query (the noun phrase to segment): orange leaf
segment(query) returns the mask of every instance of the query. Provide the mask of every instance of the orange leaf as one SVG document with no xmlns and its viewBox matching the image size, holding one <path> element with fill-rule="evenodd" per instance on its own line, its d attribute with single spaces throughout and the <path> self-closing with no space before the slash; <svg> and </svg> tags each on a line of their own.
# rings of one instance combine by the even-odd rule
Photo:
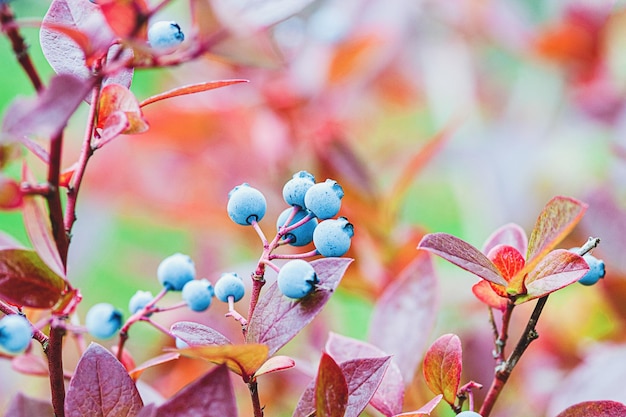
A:
<svg viewBox="0 0 626 417">
<path fill-rule="evenodd" d="M 247 382 L 263 364 L 267 359 L 269 350 L 267 345 L 259 344 L 244 344 L 240 345 L 199 346 L 194 346 L 176 351 L 187 357 L 202 359 L 218 364 L 225 364 L 234 372 L 243 377 Z"/>
<path fill-rule="evenodd" d="M 139 107 L 143 107 L 149 104 L 162 100 L 174 97 L 206 91 L 240 83 L 248 82 L 248 80 L 240 79 L 235 79 L 233 80 L 227 80 L 213 81 L 189 85 L 176 88 L 150 97 L 139 103 Z"/>
<path fill-rule="evenodd" d="M 423 363 L 423 371 L 426 382 L 431 391 L 436 395 L 442 394 L 444 400 L 450 404 L 454 404 L 455 402 L 462 371 L 462 353 L 461 342 L 458 336 L 453 334 L 445 334 L 437 339 L 432 345 L 426 353 Z"/>
<path fill-rule="evenodd" d="M 132 35 L 133 38 L 146 39 L 146 27 L 145 18 L 148 14 L 149 10 L 148 6 L 145 0 L 100 0 L 98 3 L 103 14 L 108 24 L 116 35 L 122 38 L 126 38 Z"/>
</svg>

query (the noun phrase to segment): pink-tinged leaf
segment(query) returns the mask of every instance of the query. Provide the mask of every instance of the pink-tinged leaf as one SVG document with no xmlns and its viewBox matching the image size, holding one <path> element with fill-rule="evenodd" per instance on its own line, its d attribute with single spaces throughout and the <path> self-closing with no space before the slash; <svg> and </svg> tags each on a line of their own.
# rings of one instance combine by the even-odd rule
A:
<svg viewBox="0 0 626 417">
<path fill-rule="evenodd" d="M 482 253 L 488 253 L 494 247 L 498 245 L 506 245 L 514 247 L 517 251 L 523 255 L 527 254 L 528 243 L 528 239 L 524 230 L 518 224 L 510 223 L 499 228 L 488 237 L 483 248 Z"/>
<path fill-rule="evenodd" d="M 137 417 L 157 417 L 158 408 L 156 404 L 152 403 L 143 407 L 140 411 L 136 416 Z"/>
<path fill-rule="evenodd" d="M 0 298 L 11 304 L 28 307 L 49 309 L 53 307 L 61 297 L 65 289 L 65 281 L 47 266 L 41 259 L 35 251 L 24 249 L 5 249 L 0 251 Z"/>
<path fill-rule="evenodd" d="M 50 402 L 28 397 L 21 393 L 17 393 L 15 397 L 11 401 L 6 412 L 5 417 L 22 417 L 45 416 L 50 416 L 54 415 L 54 411 Z"/>
<path fill-rule="evenodd" d="M 145 0 L 126 0 L 122 1 L 112 0 L 101 0 L 98 3 L 103 14 L 110 28 L 118 37 L 123 39 L 133 35 L 134 38 L 142 39 L 146 38 L 146 18 L 149 12 L 149 8 Z"/>
<path fill-rule="evenodd" d="M 528 273 L 525 283 L 527 293 L 516 298 L 516 304 L 538 298 L 560 289 L 577 281 L 584 276 L 589 269 L 587 262 L 580 256 L 570 251 L 563 249 L 559 249 L 551 252 L 546 256 L 542 260 L 533 270 Z"/>
<path fill-rule="evenodd" d="M 175 97 L 207 91 L 239 83 L 246 83 L 250 81 L 243 79 L 235 79 L 233 80 L 225 80 L 206 82 L 184 86 L 173 89 L 150 97 L 139 103 L 139 107 L 143 107 L 153 103 L 159 101 Z"/>
<path fill-rule="evenodd" d="M 382 380 L 370 402 L 371 405 L 386 416 L 391 416 L 400 412 L 403 406 L 404 392 L 404 382 L 398 365 L 394 361 L 390 361 Z M 386 353 L 377 347 L 369 343 L 347 337 L 334 333 L 330 333 L 325 348 L 326 352 L 333 357 L 335 361 L 341 364 L 350 360 L 357 358 L 374 358 L 387 357 Z"/>
<path fill-rule="evenodd" d="M 70 117 L 89 92 L 93 85 L 93 79 L 81 79 L 69 74 L 62 74 L 53 77 L 49 85 L 41 94 L 34 98 L 22 98 L 14 100 L 6 112 L 2 127 L 2 132 L 19 141 L 24 136 L 49 139 L 62 131 Z"/>
<path fill-rule="evenodd" d="M 415 417 L 430 416 L 435 407 L 440 403 L 443 396 L 442 394 L 439 394 L 419 409 L 414 411 L 404 413 L 395 415 L 392 417 Z"/>
<path fill-rule="evenodd" d="M 492 287 L 490 283 L 484 280 L 481 280 L 476 284 L 472 287 L 472 291 L 477 298 L 482 302 L 487 305 L 493 308 L 497 309 L 501 311 L 505 311 L 508 303 L 508 299 L 497 294 Z"/>
<path fill-rule="evenodd" d="M 423 249 L 435 254 L 464 269 L 480 277 L 495 284 L 506 286 L 507 282 L 500 274 L 496 266 L 481 252 L 476 248 L 468 243 L 454 236 L 444 233 L 433 233 L 424 236 L 418 246 L 418 249 Z"/>
<path fill-rule="evenodd" d="M 93 342 L 82 355 L 77 365 L 73 376 L 70 381 L 65 400 L 65 413 L 67 417 L 100 416 L 135 416 L 143 406 L 142 400 L 133 382 L 120 362 L 106 349 Z"/>
<path fill-rule="evenodd" d="M 195 417 L 199 416 L 208 417 L 237 417 L 237 411 L 234 392 L 227 368 L 226 366 L 219 366 L 205 375 L 184 388 L 159 407 L 155 416 L 158 417 Z"/>
<path fill-rule="evenodd" d="M 24 246 L 16 239 L 12 236 L 2 231 L 0 231 L 0 250 L 5 249 L 24 249 Z"/>
<path fill-rule="evenodd" d="M 271 356 L 301 331 L 307 324 L 313 320 L 326 304 L 339 283 L 352 259 L 346 258 L 323 258 L 311 262 L 317 275 L 319 283 L 314 292 L 299 300 L 293 300 L 283 296 L 275 282 L 263 293 L 249 322 L 247 338 L 247 343 L 259 343 L 266 344 L 269 348 L 269 355 Z"/>
<path fill-rule="evenodd" d="M 279 22 L 299 12 L 314 0 L 266 0 L 262 1 L 252 0 L 247 0 L 235 2 L 224 0 L 213 0 L 213 4 L 222 20 L 228 24 L 234 30 L 240 30 L 257 31 L 266 28 Z"/>
<path fill-rule="evenodd" d="M 243 377 L 245 381 L 248 381 L 268 358 L 268 346 L 260 344 L 243 344 L 240 345 L 202 346 L 192 346 L 188 348 L 177 350 L 181 355 L 194 358 L 203 359 L 218 364 L 225 364 L 234 372 Z"/>
<path fill-rule="evenodd" d="M 379 298 L 374 308 L 369 326 L 368 341 L 379 347 L 385 352 L 393 356 L 393 361 L 398 365 L 405 383 L 412 381 L 419 366 L 423 352 L 427 347 L 431 331 L 436 321 L 436 310 L 438 295 L 437 278 L 434 271 L 431 257 L 420 254 L 402 271 L 395 281 L 390 284 Z"/>
<path fill-rule="evenodd" d="M 461 376 L 462 366 L 462 351 L 461 342 L 458 336 L 453 334 L 447 334 L 438 338 L 431 346 L 426 353 L 423 363 L 423 372 L 426 383 L 429 388 L 435 395 L 442 394 L 445 401 L 452 405 L 455 403 Z"/>
<path fill-rule="evenodd" d="M 107 137 L 102 139 L 97 143 L 100 147 L 104 141 L 109 141 L 121 133 L 126 134 L 131 134 L 142 133 L 148 129 L 148 125 L 144 118 L 135 95 L 127 87 L 117 84 L 108 84 L 102 90 L 100 97 L 98 120 L 97 127 L 103 129 L 102 135 Z M 126 117 L 121 117 L 121 113 Z"/>
<path fill-rule="evenodd" d="M 327 354 L 323 353 L 319 366 L 315 386 L 316 417 L 343 417 L 347 409 L 349 398 L 349 392 L 346 379 L 339 365 Z"/>
<path fill-rule="evenodd" d="M 49 162 L 49 154 L 47 150 L 42 147 L 39 143 L 23 135 L 20 139 L 21 144 L 30 151 L 43 162 L 47 165 Z"/>
<path fill-rule="evenodd" d="M 292 368 L 295 366 L 295 362 L 291 357 L 278 355 L 270 358 L 255 372 L 254 376 L 255 378 L 261 375 L 280 371 Z"/>
<path fill-rule="evenodd" d="M 137 380 L 146 369 L 169 362 L 175 360 L 179 359 L 180 354 L 176 352 L 168 352 L 161 355 L 152 358 L 144 362 L 130 371 L 129 375 L 133 380 Z"/>
<path fill-rule="evenodd" d="M 209 46 L 214 42 L 214 37 L 216 33 L 221 30 L 222 26 L 216 15 L 212 5 L 212 1 L 208 0 L 190 0 L 190 7 L 193 29 L 196 34 L 198 43 L 204 47 Z"/>
<path fill-rule="evenodd" d="M 572 406 L 557 415 L 557 417 L 611 417 L 626 416 L 626 405 L 613 401 L 590 401 L 588 402 L 582 402 Z"/>
<path fill-rule="evenodd" d="M 493 247 L 487 254 L 487 256 L 499 270 L 503 278 L 508 281 L 513 277 L 524 267 L 525 261 L 523 255 L 515 248 L 511 246 L 501 244 Z"/>
<path fill-rule="evenodd" d="M 216 330 L 202 324 L 193 322 L 181 321 L 173 324 L 170 329 L 173 334 L 191 346 L 214 345 L 227 345 L 231 344 L 230 340 Z"/>
<path fill-rule="evenodd" d="M 16 356 L 11 360 L 11 364 L 12 368 L 16 371 L 27 375 L 40 376 L 48 376 L 49 374 L 47 362 L 40 356 L 28 353 Z"/>
</svg>

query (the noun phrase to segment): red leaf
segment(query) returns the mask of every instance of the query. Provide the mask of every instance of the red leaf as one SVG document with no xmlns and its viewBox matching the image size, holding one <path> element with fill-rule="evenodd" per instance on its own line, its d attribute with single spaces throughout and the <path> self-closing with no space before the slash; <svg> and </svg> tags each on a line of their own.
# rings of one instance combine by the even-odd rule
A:
<svg viewBox="0 0 626 417">
<path fill-rule="evenodd" d="M 107 135 L 107 138 L 102 138 L 101 141 L 108 141 L 118 135 L 106 134 L 108 129 L 115 131 L 121 130 L 119 133 L 128 134 L 140 133 L 147 130 L 148 126 L 143 117 L 138 101 L 134 95 L 127 87 L 113 83 L 103 87 L 100 98 L 97 128 L 104 128 L 103 136 Z M 126 121 L 118 115 L 121 111 L 126 117 Z M 128 125 L 122 130 L 119 127 L 126 123 Z M 112 121 L 109 119 L 117 115 L 116 119 Z M 99 146 L 103 146 L 100 142 Z"/>
<path fill-rule="evenodd" d="M 466 242 L 454 236 L 444 233 L 426 234 L 418 245 L 418 249 L 423 249 L 435 254 L 464 269 L 490 282 L 507 287 L 507 281 L 501 276 L 499 271 L 495 265 L 482 253 L 478 249 Z"/>
<path fill-rule="evenodd" d="M 11 401 L 6 412 L 5 417 L 22 417 L 45 416 L 50 416 L 54 415 L 54 411 L 50 402 L 28 397 L 21 393 L 17 393 L 15 397 Z"/>
<path fill-rule="evenodd" d="M 582 402 L 572 406 L 557 415 L 557 417 L 609 417 L 626 416 L 626 405 L 613 401 L 590 401 L 588 402 Z"/>
<path fill-rule="evenodd" d="M 155 417 L 194 417 L 198 416 L 209 417 L 237 417 L 237 411 L 234 393 L 227 368 L 224 366 L 219 366 L 205 375 L 184 388 L 158 408 Z"/>
<path fill-rule="evenodd" d="M 419 409 L 414 411 L 404 413 L 395 415 L 392 417 L 401 417 L 399 416 L 408 417 L 413 417 L 430 416 L 430 415 L 434 409 L 440 402 L 444 395 L 439 394 Z"/>
<path fill-rule="evenodd" d="M 511 246 L 501 244 L 495 246 L 487 253 L 487 257 L 491 260 L 498 269 L 505 280 L 508 281 L 520 271 L 524 267 L 525 261 L 523 255 L 515 248 Z"/>
<path fill-rule="evenodd" d="M 124 39 L 134 34 L 133 38 L 146 39 L 146 29 L 145 18 L 148 14 L 149 10 L 148 6 L 145 0 L 100 0 L 98 3 L 103 14 L 109 26 L 116 35 Z"/>
<path fill-rule="evenodd" d="M 34 355 L 29 353 L 25 353 L 12 358 L 11 363 L 12 368 L 18 372 L 28 375 L 41 376 L 48 376 L 49 372 L 47 362 L 40 356 Z"/>
<path fill-rule="evenodd" d="M 346 411 L 349 398 L 348 386 L 343 373 L 339 365 L 327 354 L 323 353 L 319 366 L 315 386 L 316 417 L 343 417 Z"/>
<path fill-rule="evenodd" d="M 261 375 L 280 371 L 292 368 L 295 366 L 295 362 L 291 357 L 278 355 L 270 358 L 255 372 L 254 376 L 255 378 Z"/>
<path fill-rule="evenodd" d="M 484 253 L 489 253 L 490 250 L 497 245 L 506 245 L 511 246 L 516 249 L 520 254 L 524 255 L 527 253 L 528 241 L 525 231 L 518 225 L 513 223 L 509 223 L 499 228 L 488 237 L 482 251 Z"/>
<path fill-rule="evenodd" d="M 384 292 L 379 298 L 374 308 L 369 326 L 368 340 L 392 356 L 401 371 L 405 383 L 412 381 L 428 342 L 430 334 L 436 320 L 436 308 L 438 293 L 437 278 L 433 269 L 432 261 L 429 256 L 417 256 L 400 274 L 396 280 L 386 288 Z"/>
<path fill-rule="evenodd" d="M 79 165 L 77 161 L 71 165 L 71 166 L 67 168 L 62 172 L 60 173 L 59 178 L 59 186 L 64 187 L 69 187 L 74 174 Z"/>
<path fill-rule="evenodd" d="M 53 307 L 63 294 L 65 287 L 65 281 L 48 267 L 34 251 L 23 249 L 5 249 L 0 251 L 0 298 L 12 304 L 22 306 L 47 309 Z"/>
<path fill-rule="evenodd" d="M 184 86 L 173 89 L 150 97 L 142 101 L 139 105 L 140 108 L 158 101 L 174 97 L 202 92 L 240 83 L 246 83 L 250 81 L 242 79 L 236 79 L 234 80 L 225 80 L 206 82 Z"/>
<path fill-rule="evenodd" d="M 207 326 L 193 322 L 181 321 L 173 324 L 170 329 L 173 334 L 191 346 L 202 345 L 226 345 L 231 344 L 230 340 L 217 331 Z"/>
<path fill-rule="evenodd" d="M 445 401 L 452 405 L 455 403 L 461 376 L 462 366 L 462 353 L 461 342 L 458 336 L 451 334 L 447 334 L 438 338 L 431 346 L 426 353 L 423 364 L 423 371 L 425 380 L 429 388 L 435 395 L 442 394 Z"/>
<path fill-rule="evenodd" d="M 477 298 L 482 302 L 487 305 L 493 308 L 497 309 L 501 311 L 505 311 L 508 303 L 508 299 L 497 294 L 492 287 L 491 283 L 485 280 L 481 280 L 476 284 L 472 287 L 472 291 Z"/>
<path fill-rule="evenodd" d="M 176 350 L 182 355 L 194 358 L 203 359 L 218 364 L 225 364 L 234 372 L 243 377 L 245 381 L 249 380 L 267 359 L 268 355 L 268 348 L 265 344 L 250 344 L 234 345 L 208 346 L 192 346 L 188 348 Z"/>
<path fill-rule="evenodd" d="M 80 358 L 73 376 L 70 382 L 65 401 L 65 412 L 67 417 L 80 417 L 88 415 L 135 416 L 143 406 L 141 398 L 132 380 L 121 363 L 107 350 L 93 342 Z"/>
<path fill-rule="evenodd" d="M 137 380 L 146 369 L 165 363 L 175 360 L 179 359 L 180 354 L 176 352 L 170 352 L 154 357 L 144 362 L 130 371 L 129 370 L 129 375 L 133 380 Z"/>
<path fill-rule="evenodd" d="M 311 262 L 319 279 L 319 283 L 315 291 L 302 299 L 298 300 L 293 300 L 283 296 L 275 282 L 268 288 L 260 298 L 248 327 L 247 342 L 266 344 L 269 348 L 269 355 L 271 356 L 301 331 L 323 308 L 338 285 L 352 259 L 346 258 L 323 258 Z"/>
</svg>

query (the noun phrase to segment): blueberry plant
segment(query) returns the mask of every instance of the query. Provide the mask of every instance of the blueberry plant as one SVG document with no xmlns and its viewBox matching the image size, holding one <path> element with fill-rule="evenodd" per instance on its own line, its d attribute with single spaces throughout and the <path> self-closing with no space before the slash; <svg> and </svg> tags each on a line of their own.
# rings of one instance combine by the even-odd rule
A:
<svg viewBox="0 0 626 417">
<path fill-rule="evenodd" d="M 294 357 L 277 354 L 322 312 L 354 261 L 349 257 L 359 230 L 343 212 L 345 192 L 340 179 L 317 180 L 313 174 L 302 169 L 286 180 L 281 193 L 286 206 L 272 223 L 273 237 L 269 238 L 261 225 L 270 212 L 264 192 L 247 183 L 232 186 L 223 215 L 260 237 L 261 254 L 248 277 L 226 270 L 217 277 L 206 277 L 189 255 L 177 252 L 161 260 L 154 274 L 161 288 L 157 294 L 138 288 L 128 302 L 129 316 L 112 304 L 84 299 L 67 264 L 81 186 L 91 158 L 120 136 L 140 134 L 151 128 L 141 109 L 159 101 L 244 83 L 245 79 L 227 79 L 183 86 L 139 101 L 129 89 L 135 70 L 183 65 L 208 53 L 235 36 L 233 28 L 221 23 L 208 0 L 188 0 L 191 28 L 185 29 L 175 21 L 154 19 L 171 1 L 163 0 L 150 4 L 145 0 L 53 0 L 39 28 L 43 53 L 56 74 L 46 84 L 31 60 L 21 28 L 33 24 L 16 19 L 9 2 L 0 1 L 0 23 L 18 61 L 37 94 L 31 99 L 15 99 L 4 115 L 0 140 L 0 167 L 22 163 L 21 179 L 0 173 L 0 202 L 4 210 L 21 209 L 32 248 L 26 248 L 6 233 L 0 233 L 0 356 L 25 373 L 49 377 L 50 399 L 44 402 L 19 393 L 9 407 L 8 416 L 47 415 L 63 416 L 104 415 L 127 416 L 238 416 L 238 405 L 230 375 L 236 375 L 247 388 L 254 416 L 272 415 L 272 398 L 262 399 L 262 376 L 297 367 Z M 372 312 L 368 342 L 330 333 L 311 379 L 292 408 L 294 416 L 355 416 L 378 413 L 388 417 L 431 415 L 440 404 L 449 404 L 447 412 L 466 417 L 489 417 L 512 372 L 537 335 L 536 326 L 550 294 L 577 282 L 589 287 L 605 276 L 604 262 L 590 254 L 600 241 L 594 237 L 573 250 L 557 248 L 582 218 L 588 205 L 578 200 L 557 195 L 544 206 L 529 237 L 520 226 L 510 223 L 493 232 L 481 250 L 454 236 L 440 232 L 411 237 L 411 251 L 396 279 L 384 288 Z M 479 277 L 471 292 L 486 306 L 493 333 L 494 375 L 483 402 L 477 405 L 473 395 L 483 385 L 472 380 L 461 385 L 463 366 L 461 338 L 449 332 L 421 351 L 411 336 L 413 322 L 433 321 L 433 310 L 419 304 L 433 305 L 436 276 L 431 253 Z M 184 356 L 215 364 L 210 371 L 161 403 L 145 403 L 136 385 L 144 370 L 177 361 Z M 131 326 L 145 322 L 171 339 L 173 347 L 137 366 L 127 348 Z M 240 341 L 233 341 L 210 325 L 184 320 L 164 328 L 154 317 L 174 310 L 204 313 L 215 303 L 224 303 L 228 310 L 223 319 L 240 330 Z M 81 150 L 76 162 L 63 169 L 68 120 L 84 102 L 89 106 Z M 561 413 L 559 417 L 625 415 L 626 405 L 611 401 L 580 402 Z M 520 304 L 531 302 L 536 304 L 514 348 L 509 350 L 510 323 Z M 432 391 L 415 410 L 405 405 L 405 391 L 421 365 L 420 384 Z M 65 342 L 70 336 L 79 341 L 80 358 L 73 370 L 64 367 Z M 404 179 L 412 176 L 440 142 L 436 140 L 409 165 Z M 278 22 L 308 5 L 309 1 L 295 1 L 281 13 L 273 9 L 272 19 Z M 42 370 L 24 364 L 35 360 L 38 343 L 46 359 Z M 44 167 L 45 179 L 38 178 L 24 149 Z M 180 302 L 164 306 L 166 294 L 179 294 Z M 77 307 L 85 302 L 89 307 L 82 318 Z M 383 221 L 377 237 L 390 232 Z M 98 341 L 84 346 L 86 334 Z M 407 186 L 401 182 L 395 191 L 401 195 Z M 110 350 L 102 343 L 115 340 Z M 237 304 L 248 300 L 245 310 Z"/>
</svg>

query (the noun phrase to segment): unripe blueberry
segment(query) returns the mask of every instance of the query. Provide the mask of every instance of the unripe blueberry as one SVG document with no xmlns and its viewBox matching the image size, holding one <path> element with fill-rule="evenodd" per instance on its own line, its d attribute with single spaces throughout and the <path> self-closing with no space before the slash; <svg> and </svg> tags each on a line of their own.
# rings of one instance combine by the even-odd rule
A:
<svg viewBox="0 0 626 417">
<path fill-rule="evenodd" d="M 313 233 L 318 223 L 317 218 L 313 217 L 302 225 L 292 230 L 284 235 L 284 239 L 289 239 L 289 244 L 293 246 L 304 246 L 310 243 L 313 239 Z M 293 210 L 293 208 L 287 208 L 279 216 L 277 220 L 277 230 L 284 226 L 289 216 Z M 303 219 L 303 218 L 311 213 L 307 210 L 299 210 L 295 215 L 293 219 L 288 225 L 292 225 Z"/>
<path fill-rule="evenodd" d="M 183 42 L 184 38 L 184 34 L 178 24 L 172 21 L 157 21 L 150 26 L 148 30 L 148 42 L 153 49 L 163 52 L 171 51 Z"/>
<path fill-rule="evenodd" d="M 223 273 L 216 283 L 214 289 L 215 295 L 221 302 L 228 302 L 228 298 L 232 296 L 235 302 L 239 301 L 245 294 L 245 286 L 242 279 L 235 273 Z"/>
<path fill-rule="evenodd" d="M 578 282 L 586 286 L 594 285 L 596 283 L 605 276 L 605 265 L 603 261 L 597 258 L 590 254 L 585 254 L 583 257 L 589 266 L 589 270 Z"/>
<path fill-rule="evenodd" d="M 122 313 L 109 303 L 98 303 L 91 307 L 87 313 L 85 321 L 85 324 L 88 331 L 92 336 L 102 339 L 107 339 L 112 337 L 122 326 Z"/>
<path fill-rule="evenodd" d="M 12 314 L 3 317 L 0 321 L 0 346 L 6 351 L 13 354 L 19 353 L 25 350 L 29 345 L 33 335 L 33 330 L 29 321 L 23 316 L 16 314 Z"/>
<path fill-rule="evenodd" d="M 318 252 L 325 257 L 338 257 L 343 255 L 349 250 L 351 243 L 351 239 L 354 233 L 352 224 L 348 222 L 347 218 L 343 217 L 336 219 L 330 219 L 320 222 L 313 233 L 313 241 Z"/>
<path fill-rule="evenodd" d="M 191 258 L 187 255 L 176 253 L 162 260 L 157 269 L 157 275 L 159 282 L 170 290 L 175 291 L 180 291 L 187 282 L 195 279 L 196 273 L 194 264 Z"/>
<path fill-rule="evenodd" d="M 341 205 L 341 200 L 344 196 L 344 192 L 341 186 L 335 181 L 331 179 L 327 179 L 325 182 L 316 184 L 309 188 L 305 195 L 304 201 L 307 209 L 320 219 L 328 219 L 333 217 L 339 212 Z"/>
<path fill-rule="evenodd" d="M 203 278 L 204 279 L 190 281 L 186 283 L 182 290 L 182 298 L 188 305 L 191 310 L 198 312 L 204 311 L 209 308 L 212 301 L 212 297 L 214 296 L 214 289 L 211 283 L 207 279 Z"/>
<path fill-rule="evenodd" d="M 313 175 L 306 171 L 299 171 L 293 175 L 293 176 L 284 186 L 282 192 L 285 202 L 290 205 L 295 205 L 305 209 L 305 202 L 304 200 L 306 192 L 315 184 L 315 179 Z"/>
<path fill-rule="evenodd" d="M 318 281 L 315 271 L 311 264 L 301 259 L 288 261 L 280 270 L 277 277 L 277 284 L 282 294 L 289 298 L 296 299 L 300 299 L 312 292 Z"/>
<path fill-rule="evenodd" d="M 458 414 L 457 413 L 457 417 L 482 417 L 479 413 L 472 411 L 464 411 Z"/>
<path fill-rule="evenodd" d="M 131 314 L 134 314 L 145 307 L 148 303 L 152 301 L 154 297 L 150 291 L 144 291 L 138 290 L 130 299 L 128 308 Z"/>
<path fill-rule="evenodd" d="M 258 190 L 250 186 L 246 182 L 233 188 L 229 193 L 229 198 L 227 206 L 228 215 L 235 223 L 246 226 L 251 225 L 253 221 L 259 222 L 264 216 L 266 211 L 267 205 L 264 195 Z"/>
</svg>

